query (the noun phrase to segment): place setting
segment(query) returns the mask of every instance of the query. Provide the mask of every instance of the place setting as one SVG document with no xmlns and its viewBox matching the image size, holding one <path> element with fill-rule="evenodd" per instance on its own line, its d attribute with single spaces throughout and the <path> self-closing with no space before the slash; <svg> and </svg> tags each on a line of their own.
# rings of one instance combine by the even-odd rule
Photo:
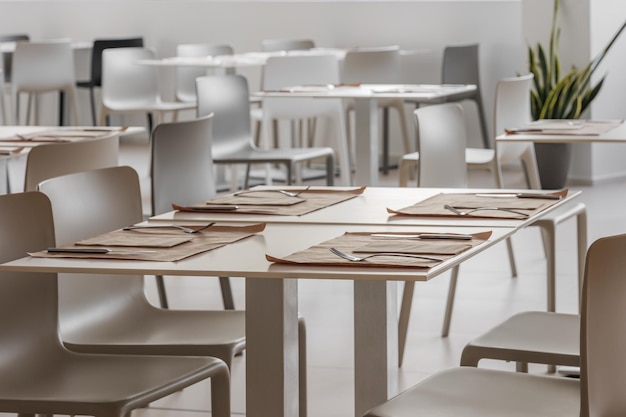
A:
<svg viewBox="0 0 626 417">
<path fill-rule="evenodd" d="M 548 208 L 567 196 L 568 189 L 555 192 L 546 193 L 532 192 L 508 193 L 491 192 L 485 193 L 441 193 L 407 207 L 396 209 L 387 208 L 388 213 L 403 216 L 441 217 L 487 218 L 502 219 L 511 219 L 524 220 Z"/>
<path fill-rule="evenodd" d="M 173 209 L 182 212 L 225 212 L 239 214 L 262 214 L 292 216 L 299 216 L 355 198 L 364 192 L 365 187 L 346 189 L 313 188 L 309 187 L 270 188 L 254 188 L 240 191 L 226 195 L 204 202 L 186 206 L 172 205 Z"/>
<path fill-rule="evenodd" d="M 468 234 L 461 233 L 401 232 L 347 232 L 342 235 L 284 257 L 276 257 L 266 253 L 266 259 L 271 262 L 282 264 L 296 264 L 326 266 L 420 268 L 425 269 L 433 267 L 478 245 L 488 240 L 491 235 L 491 231 Z"/>
<path fill-rule="evenodd" d="M 149 261 L 179 261 L 188 257 L 233 243 L 261 232 L 265 229 L 266 223 L 234 225 L 220 225 L 212 222 L 205 225 L 158 225 L 148 224 L 134 225 L 58 247 L 53 247 L 37 252 L 28 254 L 33 257 L 46 258 L 83 258 L 140 260 Z"/>
</svg>

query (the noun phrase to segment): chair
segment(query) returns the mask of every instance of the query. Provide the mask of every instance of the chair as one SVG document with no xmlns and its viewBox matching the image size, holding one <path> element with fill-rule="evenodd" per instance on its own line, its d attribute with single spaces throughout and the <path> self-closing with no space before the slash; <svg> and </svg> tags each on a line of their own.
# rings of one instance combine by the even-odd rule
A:
<svg viewBox="0 0 626 417">
<path fill-rule="evenodd" d="M 300 39 L 296 38 L 292 39 L 284 38 L 286 39 L 266 39 L 262 41 L 262 51 L 267 52 L 275 52 L 297 50 L 306 50 L 311 49 L 315 47 L 315 42 L 310 39 Z"/>
<path fill-rule="evenodd" d="M 163 123 L 156 127 L 152 134 L 151 161 L 151 198 L 152 216 L 172 210 L 172 203 L 187 205 L 211 199 L 216 196 L 216 189 L 213 170 L 213 162 L 211 154 L 211 114 L 195 120 Z M 234 304 L 230 282 L 228 277 L 220 277 L 220 284 L 225 309 L 234 309 Z M 168 308 L 167 294 L 162 276 L 157 276 L 157 287 L 162 308 Z"/>
<path fill-rule="evenodd" d="M 28 34 L 20 33 L 13 34 L 8 34 L 0 35 L 0 43 L 7 42 L 26 42 L 30 41 L 30 37 Z M 2 69 L 4 72 L 4 81 L 9 84 L 11 80 L 12 58 L 12 54 L 4 54 L 4 61 Z"/>
<path fill-rule="evenodd" d="M 400 70 L 400 52 L 397 46 L 369 48 L 351 50 L 346 53 L 343 63 L 342 83 L 347 84 L 365 83 L 376 84 L 397 84 Z M 393 109 L 397 112 L 402 138 L 404 155 L 410 152 L 409 137 L 405 112 L 404 100 L 388 99 L 386 100 L 378 100 L 378 105 L 383 111 L 383 158 L 382 165 L 383 173 L 387 174 L 389 167 L 389 109 Z M 354 101 L 347 101 L 346 106 L 347 114 L 354 111 Z M 350 124 L 348 115 L 346 116 L 349 140 L 352 141 L 349 131 Z M 353 165 L 356 161 L 352 151 L 351 155 Z"/>
<path fill-rule="evenodd" d="M 58 324 L 57 279 L 54 273 L 18 273 L 5 271 L 0 274 L 0 311 L 4 317 L 12 317 L 0 324 L 0 337 L 3 341 L 0 348 L 0 411 L 4 413 L 16 413 L 20 415 L 53 414 L 108 416 L 126 417 L 134 410 L 207 378 L 211 378 L 212 413 L 224 417 L 230 416 L 230 386 L 228 369 L 224 362 L 215 358 L 89 354 L 71 352 L 62 345 Z M 0 243 L 1 263 L 22 257 L 28 252 L 40 250 L 55 245 L 52 212 L 49 200 L 42 193 L 28 192 L 0 196 Z"/>
<path fill-rule="evenodd" d="M 152 66 L 138 64 L 137 61 L 156 58 L 154 52 L 145 48 L 112 48 L 103 51 L 102 86 L 102 104 L 100 118 L 100 125 L 104 125 L 109 115 L 115 113 L 124 113 L 135 112 L 153 114 L 155 118 L 154 125 L 158 125 L 163 119 L 165 113 L 173 112 L 175 121 L 179 110 L 195 109 L 195 103 L 170 102 L 162 100 L 159 93 L 158 76 L 158 69 Z M 149 132 L 154 127 L 149 125 Z"/>
<path fill-rule="evenodd" d="M 269 146 L 269 139 L 272 135 L 273 120 L 284 120 L 295 121 L 309 119 L 323 119 L 328 130 L 323 139 L 324 144 L 333 148 L 337 157 L 342 185 L 351 185 L 351 172 L 344 107 L 341 99 L 287 98 L 263 98 L 263 118 L 262 127 L 265 146 Z M 289 86 L 302 85 L 339 84 L 340 80 L 339 62 L 336 56 L 332 55 L 319 54 L 306 56 L 273 56 L 268 59 L 264 68 L 263 81 L 263 90 L 269 91 L 276 90 Z M 299 146 L 296 142 L 290 146 Z"/>
<path fill-rule="evenodd" d="M 451 188 L 467 188 L 467 167 L 465 161 L 465 145 L 466 135 L 464 113 L 462 107 L 456 103 L 446 103 L 418 108 L 414 113 L 417 128 L 418 150 L 421 156 L 418 178 L 420 187 Z M 402 366 L 415 283 L 411 281 L 406 281 L 404 286 L 399 319 L 399 366 Z M 442 330 L 442 336 L 447 336 L 449 332 L 459 266 L 452 269 L 449 291 Z"/>
<path fill-rule="evenodd" d="M 89 88 L 92 121 L 94 127 L 98 121 L 96 109 L 95 88 L 101 87 L 102 79 L 102 53 L 105 49 L 127 47 L 143 47 L 143 37 L 135 37 L 133 38 L 107 39 L 98 39 L 94 40 L 91 52 L 90 75 L 90 80 L 77 81 L 76 86 L 79 88 Z"/>
<path fill-rule="evenodd" d="M 69 98 L 72 116 L 76 125 L 80 124 L 74 64 L 73 50 L 69 41 L 50 41 L 48 42 L 17 42 L 13 57 L 11 74 L 11 101 L 13 109 L 15 124 L 20 124 L 20 103 L 19 99 L 21 93 L 37 94 L 56 91 L 61 93 Z M 26 118 L 26 123 L 28 123 L 30 116 L 31 101 L 29 101 Z M 35 105 L 35 123 L 39 124 L 37 109 Z M 58 112 L 62 112 L 61 105 Z"/>
<path fill-rule="evenodd" d="M 334 151 L 329 148 L 259 149 L 253 142 L 251 131 L 249 92 L 246 79 L 236 75 L 225 75 L 223 76 L 205 76 L 197 79 L 198 110 L 198 117 L 214 113 L 213 122 L 212 148 L 213 162 L 219 164 L 233 164 L 276 163 L 285 165 L 287 169 L 286 182 L 291 185 L 296 164 L 320 158 L 325 158 L 326 164 L 327 185 L 334 185 Z M 244 184 L 244 188 L 248 188 L 249 178 L 249 167 Z"/>
<path fill-rule="evenodd" d="M 176 67 L 176 97 L 178 101 L 193 103 L 197 102 L 196 91 L 196 78 L 207 75 L 207 68 L 181 67 Z M 176 51 L 176 55 L 180 57 L 201 57 L 225 55 L 234 55 L 234 50 L 230 45 L 202 43 L 196 44 L 183 44 L 177 45 Z"/>
<path fill-rule="evenodd" d="M 365 417 L 400 417 L 420 415 L 499 416 L 509 415 L 556 416 L 617 416 L 626 414 L 626 407 L 623 397 L 623 382 L 626 377 L 626 365 L 623 360 L 623 353 L 626 349 L 626 335 L 620 328 L 626 311 L 622 296 L 626 291 L 626 281 L 623 276 L 626 269 L 626 234 L 599 239 L 590 246 L 586 258 L 580 324 L 580 381 L 566 378 L 463 367 L 440 372 L 366 413 Z"/>
<path fill-rule="evenodd" d="M 39 183 L 44 180 L 58 176 L 93 169 L 118 166 L 119 136 L 116 132 L 104 137 L 76 142 L 42 144 L 31 149 L 27 156 L 25 172 L 24 191 L 34 191 Z"/>
<path fill-rule="evenodd" d="M 153 307 L 145 296 L 143 276 L 131 276 L 60 274 L 59 281 L 60 328 L 64 344 L 71 350 L 84 353 L 100 353 L 146 355 L 213 356 L 223 360 L 230 370 L 234 356 L 245 349 L 245 312 L 241 310 L 172 310 Z M 58 244 L 65 244 L 142 221 L 141 192 L 137 173 L 131 167 L 114 167 L 77 173 L 51 179 L 39 184 L 39 190 L 50 198 L 54 215 L 55 230 Z M 300 384 L 301 417 L 306 417 L 306 342 L 305 323 L 301 320 L 299 324 L 300 362 Z"/>
</svg>

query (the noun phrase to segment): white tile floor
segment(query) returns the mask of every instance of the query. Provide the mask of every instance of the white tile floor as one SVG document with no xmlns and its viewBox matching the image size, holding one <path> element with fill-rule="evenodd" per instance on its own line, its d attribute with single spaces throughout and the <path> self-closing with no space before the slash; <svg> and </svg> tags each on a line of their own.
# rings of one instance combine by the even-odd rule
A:
<svg viewBox="0 0 626 417">
<path fill-rule="evenodd" d="M 515 312 L 533 309 L 543 310 L 546 304 L 545 267 L 539 232 L 536 228 L 529 228 L 516 234 L 513 239 L 519 275 L 516 279 L 511 278 L 505 246 L 500 244 L 462 265 L 451 330 L 448 338 L 442 338 L 440 334 L 448 283 L 447 275 L 426 283 L 417 283 L 404 363 L 399 373 L 399 387 L 405 389 L 437 370 L 457 366 L 463 346 L 472 338 Z M 308 328 L 309 417 L 353 417 L 353 386 L 352 283 L 343 281 L 300 280 L 299 285 L 299 309 L 306 319 Z M 583 191 L 582 200 L 588 205 L 589 227 L 589 243 L 602 236 L 626 232 L 626 199 L 624 195 L 626 180 L 592 186 L 570 186 Z M 574 221 L 559 226 L 557 237 L 557 310 L 563 312 L 577 312 L 575 236 Z M 218 280 L 181 277 L 165 277 L 172 308 L 222 308 Z M 167 417 L 210 416 L 208 383 L 203 383 L 156 402 L 149 408 L 134 412 L 139 417 Z M 122 140 L 120 163 L 135 167 L 141 176 L 147 205 L 149 204 L 148 149 L 144 140 Z M 232 374 L 232 411 L 234 415 L 245 415 L 245 354 L 235 359 Z M 244 284 L 242 278 L 232 278 L 236 307 L 244 308 Z M 492 179 L 483 173 L 473 172 L 470 178 L 471 186 L 492 186 Z M 509 187 L 522 187 L 522 178 L 518 169 L 505 173 Z M 396 186 L 398 173 L 394 171 L 382 179 L 382 185 Z M 513 369 L 513 364 L 486 362 L 482 366 Z M 149 278 L 147 292 L 155 300 L 154 280 Z M 531 372 L 545 372 L 545 367 L 531 367 Z"/>
</svg>

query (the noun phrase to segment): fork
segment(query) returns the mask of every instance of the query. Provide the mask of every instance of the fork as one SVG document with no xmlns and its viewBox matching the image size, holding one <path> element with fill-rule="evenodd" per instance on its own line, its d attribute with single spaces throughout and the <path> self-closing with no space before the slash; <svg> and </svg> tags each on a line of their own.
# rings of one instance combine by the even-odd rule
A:
<svg viewBox="0 0 626 417">
<path fill-rule="evenodd" d="M 276 192 L 284 195 L 290 197 L 296 197 L 300 195 L 302 193 L 310 189 L 311 187 L 312 186 L 308 186 L 305 188 L 297 192 L 291 192 L 284 190 L 279 189 L 253 190 L 246 190 L 234 193 L 233 196 L 238 196 L 251 193 L 262 192 Z"/>
<path fill-rule="evenodd" d="M 128 226 L 121 229 L 126 231 L 130 230 L 150 229 L 169 228 L 173 228 L 178 229 L 186 233 L 190 234 L 194 234 L 206 229 L 215 224 L 215 222 L 212 222 L 202 227 L 197 229 L 195 229 L 186 227 L 178 225 L 163 225 L 141 226 Z"/>
<path fill-rule="evenodd" d="M 482 207 L 469 210 L 465 211 L 460 210 L 445 203 L 444 208 L 458 215 L 464 216 L 479 211 L 501 211 L 508 212 L 513 214 L 520 215 L 525 217 L 529 217 L 529 214 L 510 209 L 503 208 L 497 207 Z"/>
<path fill-rule="evenodd" d="M 390 253 L 384 252 L 377 253 L 360 257 L 354 256 L 341 251 L 333 247 L 328 249 L 334 254 L 340 257 L 350 261 L 357 262 L 363 261 L 370 258 L 380 256 L 394 256 L 401 257 L 422 259 L 424 260 L 440 262 L 443 261 L 442 259 L 412 254 L 395 253 L 391 252 Z"/>
</svg>

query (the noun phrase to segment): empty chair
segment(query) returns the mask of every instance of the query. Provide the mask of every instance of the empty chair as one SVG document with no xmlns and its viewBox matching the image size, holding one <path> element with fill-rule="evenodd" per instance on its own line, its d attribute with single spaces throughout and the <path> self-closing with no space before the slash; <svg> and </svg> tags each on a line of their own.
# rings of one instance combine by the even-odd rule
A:
<svg viewBox="0 0 626 417">
<path fill-rule="evenodd" d="M 47 42 L 17 42 L 13 56 L 11 82 L 11 100 L 15 124 L 20 124 L 20 93 L 34 94 L 36 99 L 38 94 L 50 92 L 60 92 L 69 98 L 72 117 L 76 125 L 80 124 L 74 64 L 74 59 L 72 47 L 69 41 L 51 41 Z M 29 123 L 31 100 L 28 100 L 26 123 Z M 35 111 L 35 123 L 39 125 L 39 114 Z M 62 112 L 62 107 L 58 110 Z"/>
<path fill-rule="evenodd" d="M 343 63 L 342 83 L 349 84 L 367 83 L 372 84 L 393 84 L 398 82 L 400 69 L 400 51 L 398 46 L 375 48 L 361 48 L 348 51 L 345 56 Z M 400 99 L 386 99 L 377 101 L 378 106 L 383 110 L 383 172 L 387 174 L 389 166 L 389 109 L 394 109 L 397 115 L 402 139 L 403 154 L 410 153 L 409 137 L 404 105 L 404 101 Z M 354 101 L 348 101 L 345 108 L 348 113 L 354 110 Z M 351 155 L 353 164 L 356 162 L 352 151 Z M 347 117 L 347 126 L 350 127 L 349 118 Z M 349 132 L 347 137 L 352 141 Z M 350 146 L 353 151 L 354 146 Z"/>
<path fill-rule="evenodd" d="M 89 89 L 92 123 L 95 127 L 98 121 L 96 108 L 95 89 L 101 87 L 102 79 L 102 53 L 105 49 L 127 47 L 143 47 L 143 37 L 134 37 L 132 38 L 98 39 L 94 40 L 91 52 L 90 69 L 90 78 L 87 80 L 79 80 L 76 84 L 78 88 L 85 88 Z"/>
<path fill-rule="evenodd" d="M 30 35 L 23 33 L 16 33 L 14 34 L 6 34 L 0 35 L 0 43 L 7 42 L 5 43 L 20 42 L 28 42 L 30 39 Z M 12 54 L 5 54 L 2 70 L 4 71 L 4 81 L 9 84 L 11 80 L 12 58 Z"/>
<path fill-rule="evenodd" d="M 115 132 L 99 138 L 75 142 L 43 144 L 32 148 L 27 155 L 24 184 L 24 191 L 34 191 L 39 183 L 44 180 L 58 176 L 93 169 L 110 167 L 118 165 L 119 141 L 119 134 Z"/>
<path fill-rule="evenodd" d="M 213 170 L 213 163 L 211 151 L 212 142 L 211 122 L 212 114 L 190 121 L 181 121 L 161 124 L 155 128 L 152 134 L 151 161 L 151 198 L 152 216 L 173 210 L 171 204 L 187 205 L 209 200 L 216 196 L 216 187 Z M 234 304 L 230 282 L 228 277 L 221 277 L 220 282 L 225 309 L 234 309 Z M 157 286 L 160 299 L 161 307 L 168 308 L 167 294 L 162 276 L 157 276 Z"/>
<path fill-rule="evenodd" d="M 599 239 L 590 246 L 586 259 L 580 323 L 580 355 L 581 373 L 580 380 L 465 367 L 448 370 L 438 373 L 366 413 L 366 417 L 400 417 L 420 415 L 471 416 L 504 416 L 508 415 L 557 416 L 617 416 L 626 414 L 626 407 L 623 397 L 623 382 L 626 378 L 626 365 L 622 359 L 626 346 L 626 336 L 620 326 L 626 311 L 623 295 L 626 290 L 626 282 L 623 278 L 626 267 L 626 234 Z"/>
<path fill-rule="evenodd" d="M 265 52 L 277 52 L 281 51 L 302 50 L 306 50 L 311 49 L 315 47 L 315 43 L 312 39 L 296 38 L 291 39 L 289 38 L 282 39 L 266 39 L 262 41 L 262 50 Z"/>
<path fill-rule="evenodd" d="M 205 76 L 197 79 L 198 108 L 198 117 L 213 113 L 213 141 L 212 152 L 214 164 L 258 164 L 275 163 L 285 165 L 287 173 L 285 179 L 289 185 L 293 182 L 296 165 L 317 159 L 326 159 L 326 181 L 329 186 L 334 184 L 334 165 L 335 155 L 333 149 L 326 147 L 302 148 L 260 149 L 253 142 L 251 130 L 250 109 L 248 84 L 244 77 L 236 75 L 226 75 L 222 76 Z M 244 188 L 248 188 L 249 172 L 248 168 L 244 183 Z"/>
<path fill-rule="evenodd" d="M 207 68 L 198 68 L 181 66 L 176 68 L 176 99 L 182 102 L 189 102 L 195 103 L 197 99 L 196 94 L 196 78 L 207 75 Z M 196 44 L 181 44 L 176 46 L 176 55 L 180 57 L 202 57 L 226 55 L 231 55 L 235 52 L 230 45 L 220 44 L 198 43 Z"/>
<path fill-rule="evenodd" d="M 227 366 L 220 359 L 194 357 L 110 355 L 106 354 L 81 354 L 70 351 L 62 345 L 58 324 L 57 276 L 52 273 L 19 273 L 4 271 L 0 273 L 0 313 L 11 320 L 2 320 L 0 327 L 0 377 L 0 412 L 24 415 L 48 415 L 57 414 L 126 417 L 134 410 L 205 379 L 211 377 L 212 414 L 224 417 L 230 417 L 230 384 Z M 0 262 L 6 262 L 22 257 L 28 252 L 41 250 L 55 245 L 53 220 L 50 201 L 38 191 L 0 196 Z"/>
<path fill-rule="evenodd" d="M 296 121 L 314 118 L 325 123 L 326 132 L 316 129 L 318 135 L 324 133 L 321 138 L 322 144 L 333 148 L 337 157 L 342 185 L 351 185 L 351 175 L 344 107 L 341 99 L 289 98 L 268 97 L 263 99 L 263 118 L 262 127 L 265 146 L 269 146 L 274 120 Z M 337 57 L 333 55 L 320 54 L 305 56 L 275 56 L 268 59 L 264 68 L 263 81 L 263 90 L 269 91 L 278 90 L 287 86 L 304 85 L 317 85 L 336 84 L 340 83 L 340 76 L 339 63 Z"/>
<path fill-rule="evenodd" d="M 138 60 L 155 58 L 154 52 L 145 48 L 114 48 L 103 50 L 102 89 L 102 104 L 100 118 L 100 125 L 104 125 L 109 115 L 115 113 L 134 113 L 139 112 L 154 115 L 154 124 L 156 125 L 162 121 L 165 113 L 172 112 L 176 121 L 178 111 L 196 108 L 194 103 L 170 102 L 161 100 L 158 82 L 158 68 L 152 66 L 139 64 Z M 153 126 L 149 126 L 150 132 Z"/>
</svg>

